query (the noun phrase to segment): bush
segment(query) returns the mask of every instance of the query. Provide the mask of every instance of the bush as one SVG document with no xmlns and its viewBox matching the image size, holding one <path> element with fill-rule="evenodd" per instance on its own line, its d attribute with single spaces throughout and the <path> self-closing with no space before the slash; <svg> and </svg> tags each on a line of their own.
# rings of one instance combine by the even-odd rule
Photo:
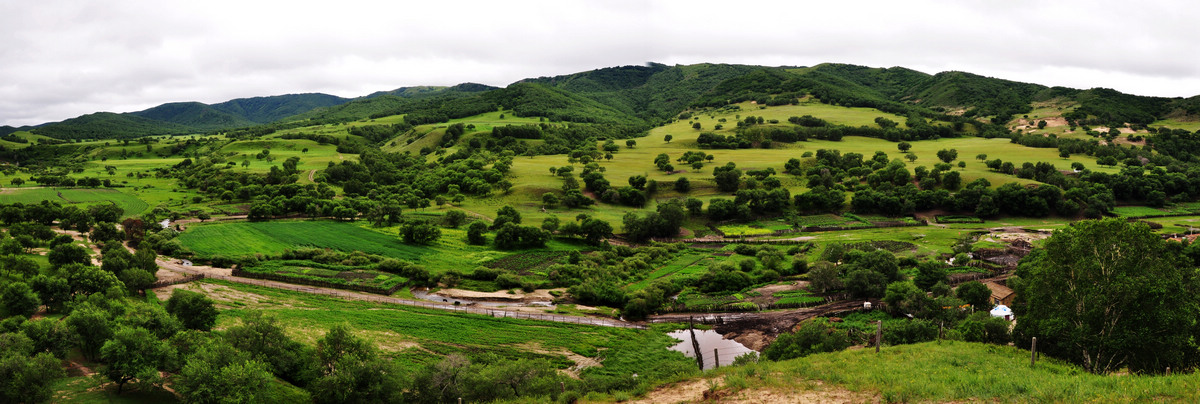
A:
<svg viewBox="0 0 1200 404">
<path fill-rule="evenodd" d="M 773 361 L 778 361 L 803 357 L 815 353 L 840 351 L 850 346 L 850 340 L 844 331 L 837 330 L 829 326 L 828 321 L 822 317 L 805 322 L 796 332 L 781 334 L 764 352 L 764 356 Z"/>
<path fill-rule="evenodd" d="M 891 345 L 910 344 L 931 341 L 937 339 L 938 329 L 937 325 L 927 320 L 914 319 L 909 321 L 903 321 L 886 324 L 884 328 L 884 341 Z"/>
</svg>

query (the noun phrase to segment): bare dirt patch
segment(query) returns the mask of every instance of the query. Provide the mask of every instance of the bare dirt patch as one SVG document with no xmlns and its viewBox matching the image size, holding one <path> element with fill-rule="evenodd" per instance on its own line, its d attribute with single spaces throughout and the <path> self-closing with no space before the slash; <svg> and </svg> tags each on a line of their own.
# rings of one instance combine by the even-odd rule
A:
<svg viewBox="0 0 1200 404">
<path fill-rule="evenodd" d="M 526 303 L 551 301 L 555 299 L 550 293 L 551 289 L 540 289 L 530 293 L 526 293 L 518 292 L 511 294 L 507 291 L 488 292 L 484 292 L 456 289 L 442 289 L 432 294 L 449 299 L 455 299 L 498 302 Z"/>
<path fill-rule="evenodd" d="M 748 404 L 753 403 L 832 403 L 836 404 L 851 403 L 878 403 L 882 400 L 876 395 L 851 391 L 826 385 L 820 382 L 805 382 L 794 384 L 787 389 L 760 388 L 736 391 L 723 390 L 718 387 L 724 382 L 722 377 L 711 379 L 696 379 L 662 386 L 648 393 L 644 398 L 630 402 L 639 404 L 659 403 L 707 402 Z"/>
<path fill-rule="evenodd" d="M 177 288 L 205 294 L 212 299 L 217 307 L 223 309 L 250 307 L 264 307 L 268 305 L 281 305 L 291 308 L 290 304 L 280 302 L 274 299 L 258 294 L 240 291 L 226 286 L 208 283 L 201 283 L 194 282 L 167 286 L 162 288 L 154 289 L 160 300 L 168 300 Z"/>
<path fill-rule="evenodd" d="M 720 377 L 716 379 L 698 379 L 680 382 L 662 386 L 646 394 L 644 398 L 634 401 L 629 403 L 640 404 L 676 403 L 687 402 L 695 402 L 704 401 L 704 393 L 712 387 L 720 384 L 722 380 Z"/>
<path fill-rule="evenodd" d="M 561 371 L 572 378 L 578 379 L 581 371 L 590 367 L 599 367 L 603 364 L 594 358 L 586 357 L 575 353 L 565 349 L 561 349 L 553 351 L 545 349 L 540 343 L 532 342 L 514 346 L 522 350 L 545 355 L 560 355 L 565 357 L 575 363 L 575 366 Z"/>
<path fill-rule="evenodd" d="M 773 297 L 774 293 L 803 290 L 807 288 L 809 284 L 807 281 L 797 281 L 785 284 L 774 284 L 754 289 L 751 291 L 759 293 L 759 296 L 750 297 L 748 301 L 761 305 L 765 305 L 773 303 L 779 299 Z"/>
</svg>

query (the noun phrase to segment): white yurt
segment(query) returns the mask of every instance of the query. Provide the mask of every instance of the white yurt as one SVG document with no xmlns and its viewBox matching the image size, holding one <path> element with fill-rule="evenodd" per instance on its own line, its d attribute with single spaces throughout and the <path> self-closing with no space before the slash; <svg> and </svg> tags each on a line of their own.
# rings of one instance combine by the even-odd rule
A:
<svg viewBox="0 0 1200 404">
<path fill-rule="evenodd" d="M 1013 320 L 1013 314 L 1012 310 L 1008 307 L 1004 305 L 997 305 L 990 311 L 990 315 L 993 317 L 1003 318 L 1007 320 Z"/>
</svg>

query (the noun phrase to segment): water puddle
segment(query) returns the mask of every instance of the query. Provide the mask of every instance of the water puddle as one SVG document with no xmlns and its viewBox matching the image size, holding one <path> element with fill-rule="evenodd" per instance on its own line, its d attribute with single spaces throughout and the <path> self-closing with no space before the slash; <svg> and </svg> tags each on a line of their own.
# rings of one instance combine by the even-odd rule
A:
<svg viewBox="0 0 1200 404">
<path fill-rule="evenodd" d="M 714 369 L 714 349 L 717 349 L 716 358 L 720 366 L 727 366 L 733 363 L 736 357 L 754 351 L 733 340 L 726 339 L 720 334 L 712 330 L 694 330 L 704 361 L 704 369 Z M 695 357 L 690 332 L 686 330 L 676 330 L 667 335 L 683 341 L 668 349 L 683 353 L 689 357 Z"/>
</svg>

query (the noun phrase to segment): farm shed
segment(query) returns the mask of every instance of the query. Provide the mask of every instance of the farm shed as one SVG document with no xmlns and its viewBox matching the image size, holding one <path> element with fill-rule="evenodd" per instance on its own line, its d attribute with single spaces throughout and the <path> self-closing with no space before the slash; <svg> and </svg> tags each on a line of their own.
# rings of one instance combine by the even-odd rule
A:
<svg viewBox="0 0 1200 404">
<path fill-rule="evenodd" d="M 1008 287 L 995 282 L 987 282 L 983 284 L 988 287 L 991 292 L 990 302 L 994 305 L 1011 305 L 1016 293 Z"/>
</svg>

